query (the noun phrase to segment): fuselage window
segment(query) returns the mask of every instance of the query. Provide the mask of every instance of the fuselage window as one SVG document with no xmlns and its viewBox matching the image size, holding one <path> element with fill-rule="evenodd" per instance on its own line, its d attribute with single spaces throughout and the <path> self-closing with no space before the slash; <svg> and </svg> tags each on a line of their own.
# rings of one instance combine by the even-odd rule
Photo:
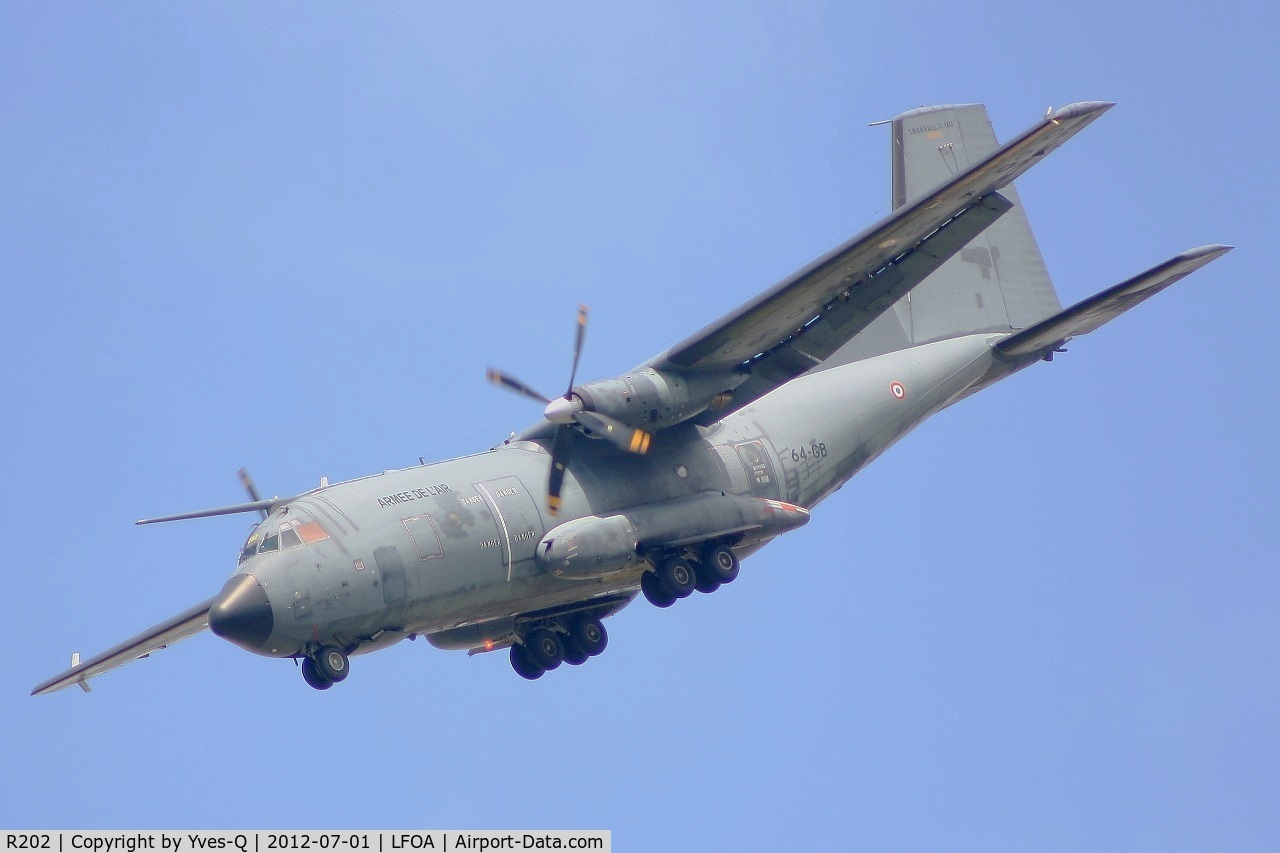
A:
<svg viewBox="0 0 1280 853">
<path fill-rule="evenodd" d="M 278 550 L 279 546 L 279 533 L 267 535 L 263 540 L 258 553 L 264 553 Z"/>
<path fill-rule="evenodd" d="M 438 557 L 442 557 L 444 553 L 434 522 L 428 514 L 416 517 L 402 520 L 413 540 L 420 561 L 424 561 Z"/>
</svg>

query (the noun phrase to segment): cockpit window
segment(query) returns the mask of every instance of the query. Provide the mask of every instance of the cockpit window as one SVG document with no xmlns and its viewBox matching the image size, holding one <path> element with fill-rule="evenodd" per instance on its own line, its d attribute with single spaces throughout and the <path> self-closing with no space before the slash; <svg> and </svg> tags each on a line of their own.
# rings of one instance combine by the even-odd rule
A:
<svg viewBox="0 0 1280 853">
<path fill-rule="evenodd" d="M 243 548 L 238 562 L 242 563 L 250 557 L 256 554 L 260 539 L 256 525 Z"/>
<path fill-rule="evenodd" d="M 299 547 L 328 539 L 329 535 L 318 522 L 310 522 L 292 521 L 283 523 L 277 531 L 269 532 L 255 527 L 241 551 L 239 562 L 242 563 L 257 554 Z"/>
<path fill-rule="evenodd" d="M 320 524 L 316 522 L 307 522 L 305 523 L 295 523 L 294 528 L 304 544 L 309 544 L 330 538 L 328 534 Z"/>
<path fill-rule="evenodd" d="M 255 528 L 244 545 L 238 562 L 242 563 L 257 554 L 299 547 L 328 539 L 329 535 L 319 523 L 293 521 L 282 524 L 277 532 L 268 532 Z"/>
</svg>

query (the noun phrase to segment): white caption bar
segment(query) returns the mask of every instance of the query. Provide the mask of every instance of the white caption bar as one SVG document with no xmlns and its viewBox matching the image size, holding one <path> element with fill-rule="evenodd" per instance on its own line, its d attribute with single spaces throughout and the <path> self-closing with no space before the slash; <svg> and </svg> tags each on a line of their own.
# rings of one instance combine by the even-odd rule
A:
<svg viewBox="0 0 1280 853">
<path fill-rule="evenodd" d="M 611 830 L 452 830 L 384 831 L 144 831 L 0 831 L 4 851 L 27 851 L 49 853 L 140 853 L 145 850 L 166 853 L 295 853 L 299 851 L 334 853 L 419 853 L 423 851 L 466 851 L 470 853 L 488 853 L 492 851 L 556 850 L 611 851 Z"/>
</svg>

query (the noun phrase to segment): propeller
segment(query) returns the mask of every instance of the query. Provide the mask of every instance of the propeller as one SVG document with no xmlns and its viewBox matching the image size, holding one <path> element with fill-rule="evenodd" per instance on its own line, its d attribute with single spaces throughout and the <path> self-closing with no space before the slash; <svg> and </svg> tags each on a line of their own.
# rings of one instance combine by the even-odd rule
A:
<svg viewBox="0 0 1280 853">
<path fill-rule="evenodd" d="M 571 444 L 568 431 L 576 425 L 594 437 L 603 439 L 626 452 L 643 455 L 649 448 L 652 436 L 644 431 L 627 425 L 612 417 L 584 409 L 583 401 L 573 395 L 574 384 L 584 344 L 588 310 L 585 305 L 579 305 L 571 371 L 568 387 L 562 398 L 549 398 L 514 377 L 492 368 L 487 369 L 488 381 L 545 405 L 544 414 L 547 420 L 558 425 L 551 446 L 551 467 L 548 485 L 547 507 L 551 515 L 558 515 L 564 475 L 571 457 Z"/>
<path fill-rule="evenodd" d="M 259 504 L 262 500 L 246 467 L 242 467 L 238 473 L 239 478 L 242 485 L 246 490 L 252 502 Z M 267 510 L 263 509 L 260 512 L 262 519 L 266 519 L 268 515 Z"/>
</svg>

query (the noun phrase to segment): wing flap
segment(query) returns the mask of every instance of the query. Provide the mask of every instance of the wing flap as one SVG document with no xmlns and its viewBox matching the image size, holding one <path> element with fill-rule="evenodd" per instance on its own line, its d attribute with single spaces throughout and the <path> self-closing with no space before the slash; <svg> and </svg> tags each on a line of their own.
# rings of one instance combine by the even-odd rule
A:
<svg viewBox="0 0 1280 853">
<path fill-rule="evenodd" d="M 1230 246 L 1215 244 L 1186 251 L 1142 273 L 1082 301 L 1041 322 L 1001 340 L 992 348 L 999 354 L 1010 358 L 1043 357 L 1071 338 L 1094 330 L 1231 250 Z"/>
<path fill-rule="evenodd" d="M 749 378 L 735 390 L 729 406 L 697 416 L 695 423 L 708 425 L 814 368 L 833 354 L 917 283 L 923 280 L 1013 206 L 999 193 L 990 193 L 971 208 L 967 208 L 924 240 L 916 249 L 867 280 L 864 286 L 846 297 L 843 293 L 827 304 L 817 318 L 796 332 L 786 341 L 751 361 Z"/>
<path fill-rule="evenodd" d="M 1105 102 L 1085 102 L 1060 109 L 944 184 L 899 209 L 865 231 L 644 365 L 661 370 L 691 371 L 731 369 L 782 344 L 822 313 L 826 305 L 842 293 L 867 286 L 867 278 L 903 259 L 952 218 L 1009 183 L 1113 106 Z M 849 338 L 873 319 L 873 315 L 849 329 Z M 902 293 L 920 282 L 903 281 Z"/>
<path fill-rule="evenodd" d="M 34 688 L 31 695 L 47 694 L 75 684 L 85 685 L 87 679 L 147 655 L 200 632 L 208 626 L 208 613 L 215 599 L 211 598 L 88 660 L 77 665 Z"/>
</svg>

